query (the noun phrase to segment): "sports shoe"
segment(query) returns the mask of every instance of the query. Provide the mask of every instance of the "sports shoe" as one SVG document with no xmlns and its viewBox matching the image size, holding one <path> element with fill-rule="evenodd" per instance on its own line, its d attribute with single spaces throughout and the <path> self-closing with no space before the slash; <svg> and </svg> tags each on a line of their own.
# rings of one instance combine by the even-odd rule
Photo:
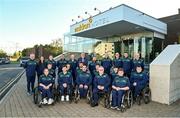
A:
<svg viewBox="0 0 180 118">
<path fill-rule="evenodd" d="M 48 103 L 48 105 L 52 104 L 54 100 L 51 98 L 49 98 Z"/>
<path fill-rule="evenodd" d="M 69 95 L 66 95 L 66 101 L 69 101 Z"/>
<path fill-rule="evenodd" d="M 121 107 L 117 107 L 116 110 L 120 111 L 121 109 Z"/>
<path fill-rule="evenodd" d="M 28 94 L 26 95 L 31 96 L 31 93 L 29 92 L 26 93 Z"/>
<path fill-rule="evenodd" d="M 111 106 L 111 110 L 112 108 L 113 110 L 118 108 L 116 107 L 118 106 Z"/>
<path fill-rule="evenodd" d="M 43 104 L 47 104 L 48 102 L 46 98 L 43 99 Z"/>
<path fill-rule="evenodd" d="M 61 101 L 64 101 L 64 96 L 61 96 Z"/>
</svg>

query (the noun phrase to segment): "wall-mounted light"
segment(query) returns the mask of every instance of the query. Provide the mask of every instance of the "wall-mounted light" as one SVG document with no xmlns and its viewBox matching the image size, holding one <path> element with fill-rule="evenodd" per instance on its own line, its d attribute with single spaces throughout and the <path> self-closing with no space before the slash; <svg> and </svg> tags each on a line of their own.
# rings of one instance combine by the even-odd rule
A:
<svg viewBox="0 0 180 118">
<path fill-rule="evenodd" d="M 72 22 L 78 23 L 77 22 L 75 19 L 72 19 Z"/>
<path fill-rule="evenodd" d="M 92 17 L 92 15 L 90 13 L 86 12 L 84 13 L 90 16 L 88 17 Z"/>
<path fill-rule="evenodd" d="M 100 15 L 101 11 L 95 7 L 94 10 L 99 12 Z"/>
<path fill-rule="evenodd" d="M 83 17 L 82 18 L 79 14 L 78 18 L 82 20 L 84 20 Z"/>
</svg>

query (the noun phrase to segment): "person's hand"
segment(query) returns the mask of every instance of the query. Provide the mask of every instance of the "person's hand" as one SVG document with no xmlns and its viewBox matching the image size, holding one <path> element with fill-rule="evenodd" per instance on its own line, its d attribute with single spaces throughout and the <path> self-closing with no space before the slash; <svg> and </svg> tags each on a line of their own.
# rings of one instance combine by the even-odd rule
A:
<svg viewBox="0 0 180 118">
<path fill-rule="evenodd" d="M 134 81 L 133 86 L 136 86 L 138 84 L 135 82 Z"/>
<path fill-rule="evenodd" d="M 101 86 L 99 85 L 96 87 L 101 90 Z"/>
<path fill-rule="evenodd" d="M 118 91 L 122 89 L 119 87 L 116 88 L 117 92 Z"/>
<path fill-rule="evenodd" d="M 66 88 L 67 86 L 67 84 L 65 83 L 63 83 L 63 87 Z"/>
<path fill-rule="evenodd" d="M 46 90 L 50 88 L 48 86 L 44 86 L 44 90 L 45 88 Z"/>
<path fill-rule="evenodd" d="M 101 86 L 101 90 L 104 90 L 104 86 Z"/>
<path fill-rule="evenodd" d="M 83 88 L 88 89 L 88 86 L 86 85 L 83 86 L 85 87 Z"/>
<path fill-rule="evenodd" d="M 81 84 L 80 83 L 79 88 L 83 88 L 83 84 Z"/>
<path fill-rule="evenodd" d="M 117 87 L 116 86 L 112 86 L 113 89 L 116 90 L 117 90 Z"/>
</svg>

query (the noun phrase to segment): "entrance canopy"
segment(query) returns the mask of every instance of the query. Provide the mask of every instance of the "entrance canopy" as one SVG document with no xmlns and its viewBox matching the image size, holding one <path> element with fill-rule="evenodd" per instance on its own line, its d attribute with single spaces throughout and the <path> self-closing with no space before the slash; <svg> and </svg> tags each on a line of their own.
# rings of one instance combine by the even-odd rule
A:
<svg viewBox="0 0 180 118">
<path fill-rule="evenodd" d="M 122 5 L 110 9 L 106 11 L 96 15 L 92 17 L 75 24 L 71 25 L 70 30 L 71 35 L 76 36 L 83 37 L 100 39 L 104 39 L 104 38 L 118 35 L 119 36 L 129 34 L 137 33 L 147 31 L 154 32 L 157 36 L 161 36 L 162 38 L 166 33 L 167 35 L 167 24 L 164 23 L 152 17 L 126 5 L 122 4 Z"/>
</svg>

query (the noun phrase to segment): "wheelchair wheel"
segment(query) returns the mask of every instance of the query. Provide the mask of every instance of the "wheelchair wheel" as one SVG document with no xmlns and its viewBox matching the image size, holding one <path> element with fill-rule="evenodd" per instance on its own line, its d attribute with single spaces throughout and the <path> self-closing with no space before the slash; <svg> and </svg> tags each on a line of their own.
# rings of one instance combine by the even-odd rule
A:
<svg viewBox="0 0 180 118">
<path fill-rule="evenodd" d="M 77 86 L 74 93 L 75 94 L 74 98 L 75 96 L 74 101 L 75 103 L 79 103 L 78 102 L 80 98 L 80 96 Z"/>
<path fill-rule="evenodd" d="M 151 100 L 151 91 L 149 87 L 148 87 L 144 89 L 143 94 L 143 99 L 145 104 L 148 104 Z"/>
<path fill-rule="evenodd" d="M 37 86 L 34 90 L 33 99 L 35 104 L 39 104 L 41 102 L 42 98 L 42 96 L 39 90 L 38 91 L 38 87 Z"/>
<path fill-rule="evenodd" d="M 87 99 L 87 103 L 90 104 L 91 103 L 92 95 L 92 87 L 89 87 L 86 99 Z"/>
<path fill-rule="evenodd" d="M 127 101 L 127 108 L 131 108 L 133 104 L 133 96 L 132 91 L 129 90 L 127 93 L 127 99 L 126 97 Z"/>
<path fill-rule="evenodd" d="M 136 100 L 138 105 L 141 105 L 141 96 L 137 96 Z"/>
<path fill-rule="evenodd" d="M 110 100 L 109 99 L 110 93 L 105 93 L 104 98 L 104 107 L 106 108 L 110 108 Z"/>
<path fill-rule="evenodd" d="M 52 91 L 52 97 L 54 101 L 53 104 L 55 104 L 57 97 L 56 99 L 57 95 L 56 90 L 53 86 Z"/>
</svg>

